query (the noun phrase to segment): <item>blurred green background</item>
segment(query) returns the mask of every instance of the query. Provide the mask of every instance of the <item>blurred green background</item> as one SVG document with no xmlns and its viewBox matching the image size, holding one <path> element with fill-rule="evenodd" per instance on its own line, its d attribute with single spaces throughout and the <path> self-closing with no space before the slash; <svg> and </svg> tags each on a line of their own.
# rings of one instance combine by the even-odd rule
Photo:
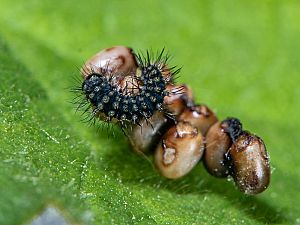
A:
<svg viewBox="0 0 300 225">
<path fill-rule="evenodd" d="M 300 224 L 300 163 L 299 144 L 300 54 L 300 1 L 277 1 L 236 1 L 232 0 L 200 1 L 66 1 L 51 0 L 45 1 L 32 0 L 22 1 L 0 0 L 0 225 L 29 223 L 34 216 L 50 204 L 58 207 L 71 222 L 85 224 Z M 199 103 L 205 103 L 217 112 L 219 118 L 235 116 L 241 119 L 245 128 L 254 132 L 264 139 L 271 157 L 272 179 L 269 189 L 257 196 L 246 196 L 238 192 L 231 182 L 210 177 L 200 163 L 188 176 L 176 181 L 169 181 L 159 176 L 150 161 L 133 153 L 128 145 L 125 137 L 118 133 L 116 138 L 108 138 L 106 131 L 81 123 L 79 115 L 74 113 L 74 106 L 69 102 L 73 95 L 67 89 L 72 85 L 72 78 L 80 75 L 78 69 L 84 61 L 99 50 L 114 45 L 126 45 L 138 50 L 166 48 L 173 57 L 172 63 L 183 67 L 178 82 L 190 85 Z"/>
</svg>

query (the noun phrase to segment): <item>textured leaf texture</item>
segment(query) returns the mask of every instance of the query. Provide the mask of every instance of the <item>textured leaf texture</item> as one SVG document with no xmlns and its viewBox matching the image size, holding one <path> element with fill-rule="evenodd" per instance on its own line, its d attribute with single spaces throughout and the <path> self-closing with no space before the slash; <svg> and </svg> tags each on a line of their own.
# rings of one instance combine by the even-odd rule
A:
<svg viewBox="0 0 300 225">
<path fill-rule="evenodd" d="M 38 1 L 34 0 L 22 1 L 0 0 L 0 224 L 27 224 L 49 207 L 55 207 L 70 224 L 300 224 L 300 155 L 299 151 L 300 69 L 300 5 L 299 1 L 247 1 L 140 1 L 64 1 L 52 0 Z M 122 133 L 116 130 L 114 138 L 106 130 L 80 123 L 80 115 L 74 113 L 74 106 L 70 102 L 74 96 L 68 89 L 74 85 L 73 78 L 79 77 L 79 68 L 84 61 L 99 50 L 114 45 L 126 45 L 138 50 L 166 48 L 173 57 L 172 63 L 183 67 L 178 82 L 187 84 L 192 88 L 199 103 L 205 103 L 217 112 L 220 119 L 230 116 L 241 118 L 245 128 L 254 132 L 264 139 L 271 158 L 272 172 L 271 186 L 263 193 L 256 196 L 246 196 L 240 193 L 231 181 L 210 177 L 201 163 L 187 176 L 173 182 L 159 176 L 149 158 L 134 154 Z"/>
</svg>

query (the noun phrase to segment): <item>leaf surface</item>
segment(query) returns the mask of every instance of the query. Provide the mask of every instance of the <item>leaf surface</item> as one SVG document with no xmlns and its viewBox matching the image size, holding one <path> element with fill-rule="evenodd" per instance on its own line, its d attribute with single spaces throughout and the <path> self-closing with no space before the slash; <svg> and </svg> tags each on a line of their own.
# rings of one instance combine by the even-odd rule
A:
<svg viewBox="0 0 300 225">
<path fill-rule="evenodd" d="M 87 3 L 83 1 L 16 1 L 0 0 L 0 198 L 0 224 L 18 224 L 27 223 L 49 204 L 58 207 L 72 223 L 94 224 L 300 224 L 300 163 L 299 144 L 300 54 L 299 36 L 300 32 L 300 4 L 296 1 L 192 1 L 188 2 L 176 1 L 91 1 Z M 200 163 L 188 176 L 172 182 L 159 176 L 151 163 L 151 159 L 134 155 L 125 137 L 117 131 L 115 137 L 109 137 L 106 129 L 98 130 L 81 122 L 70 101 L 73 97 L 68 88 L 76 85 L 71 79 L 79 76 L 78 67 L 89 57 L 101 49 L 120 44 L 130 46 L 137 50 L 166 48 L 173 56 L 172 64 L 184 67 L 177 82 L 191 86 L 198 102 L 205 103 L 216 111 L 220 119 L 230 116 L 240 117 L 246 129 L 253 131 L 264 139 L 271 157 L 272 171 L 271 185 L 263 194 L 256 196 L 246 196 L 238 192 L 231 181 L 210 177 Z"/>
</svg>

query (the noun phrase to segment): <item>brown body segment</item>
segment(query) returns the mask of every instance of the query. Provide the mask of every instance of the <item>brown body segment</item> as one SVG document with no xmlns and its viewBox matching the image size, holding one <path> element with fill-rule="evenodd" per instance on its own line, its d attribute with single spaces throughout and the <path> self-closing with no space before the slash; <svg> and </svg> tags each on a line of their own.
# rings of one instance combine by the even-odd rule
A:
<svg viewBox="0 0 300 225">
<path fill-rule="evenodd" d="M 233 168 L 233 177 L 238 188 L 243 192 L 247 194 L 257 194 L 263 191 L 268 187 L 270 180 L 270 171 L 269 158 L 267 154 L 265 146 L 262 140 L 258 137 L 248 132 L 244 132 L 231 147 L 229 151 Z"/>
<path fill-rule="evenodd" d="M 194 105 L 194 100 L 191 89 L 186 85 L 172 85 L 170 84 L 166 86 L 166 90 L 170 93 L 168 95 L 164 97 L 164 104 L 166 105 L 167 111 L 171 113 L 172 115 L 177 116 L 179 115 L 184 111 L 186 107 L 190 107 Z"/>
<path fill-rule="evenodd" d="M 194 106 L 185 108 L 183 112 L 178 116 L 178 121 L 185 121 L 190 123 L 194 126 L 205 136 L 210 127 L 218 121 L 218 120 L 214 112 L 206 106 L 204 105 L 198 105 Z"/>
<path fill-rule="evenodd" d="M 206 147 L 204 157 L 204 164 L 208 172 L 212 175 L 218 177 L 225 177 L 229 175 L 229 169 L 226 163 L 225 155 L 229 149 L 232 143 L 231 139 L 230 138 L 227 133 L 225 133 L 221 122 L 218 122 L 213 125 L 209 130 L 206 136 Z"/>
<path fill-rule="evenodd" d="M 170 126 L 169 122 L 165 116 L 163 112 L 156 111 L 153 115 L 148 121 L 144 119 L 145 120 L 139 121 L 140 125 L 135 125 L 131 128 L 133 129 L 128 129 L 128 133 L 127 135 L 132 146 L 134 150 L 138 153 L 146 153 L 153 152 L 159 142 L 161 138 L 161 137 Z"/>
<path fill-rule="evenodd" d="M 163 137 L 161 141 L 158 145 L 156 149 L 155 156 L 155 162 L 156 166 L 161 174 L 166 177 L 170 179 L 176 179 L 181 177 L 185 175 L 192 170 L 201 158 L 204 150 L 202 134 L 194 127 L 190 123 L 184 122 L 180 122 L 177 124 L 170 128 Z"/>
</svg>

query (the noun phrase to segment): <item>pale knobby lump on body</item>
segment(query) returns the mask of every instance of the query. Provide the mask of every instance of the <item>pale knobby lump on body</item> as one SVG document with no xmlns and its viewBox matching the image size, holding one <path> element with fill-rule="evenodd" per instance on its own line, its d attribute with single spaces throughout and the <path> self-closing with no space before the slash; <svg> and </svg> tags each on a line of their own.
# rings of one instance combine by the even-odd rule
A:
<svg viewBox="0 0 300 225">
<path fill-rule="evenodd" d="M 213 111 L 204 105 L 196 105 L 190 88 L 185 85 L 174 85 L 174 74 L 180 71 L 168 66 L 168 57 L 163 55 L 163 51 L 154 58 L 150 56 L 148 51 L 146 56 L 135 54 L 132 49 L 122 46 L 116 46 L 101 51 L 85 63 L 81 70 L 84 80 L 81 91 L 92 108 L 92 116 L 110 122 L 115 122 L 120 125 L 122 129 L 129 139 L 134 150 L 139 153 L 148 154 L 154 153 L 154 161 L 159 172 L 164 176 L 171 179 L 177 179 L 189 173 L 204 155 L 204 164 L 209 173 L 217 177 L 223 177 L 232 176 L 239 190 L 247 194 L 257 194 L 266 189 L 270 180 L 270 172 L 269 159 L 263 141 L 258 137 L 242 130 L 242 125 L 238 119 L 232 118 L 219 122 Z"/>
<path fill-rule="evenodd" d="M 163 137 L 155 152 L 155 163 L 158 169 L 162 175 L 168 178 L 173 179 L 179 178 L 185 175 L 193 169 L 203 155 L 204 148 L 203 141 L 203 137 L 196 127 L 193 127 L 190 123 L 181 121 L 169 129 Z"/>
</svg>

